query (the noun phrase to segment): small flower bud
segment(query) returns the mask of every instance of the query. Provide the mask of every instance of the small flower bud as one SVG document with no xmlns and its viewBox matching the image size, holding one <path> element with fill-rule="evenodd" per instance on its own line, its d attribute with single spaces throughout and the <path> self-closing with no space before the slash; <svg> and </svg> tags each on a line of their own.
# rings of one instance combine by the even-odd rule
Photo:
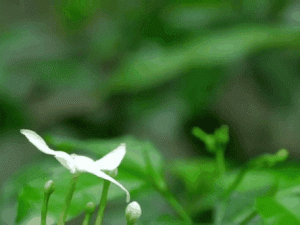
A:
<svg viewBox="0 0 300 225">
<path fill-rule="evenodd" d="M 214 134 L 218 142 L 219 142 L 224 145 L 226 145 L 229 141 L 229 127 L 227 125 L 223 125 L 215 131 Z"/>
<path fill-rule="evenodd" d="M 286 160 L 289 154 L 289 153 L 286 149 L 283 149 L 279 150 L 276 154 L 278 158 L 278 161 L 282 161 Z"/>
<path fill-rule="evenodd" d="M 85 211 L 86 211 L 84 220 L 83 221 L 82 225 L 86 225 L 90 224 L 90 220 L 93 213 L 95 209 L 95 204 L 93 202 L 89 202 L 86 204 Z"/>
<path fill-rule="evenodd" d="M 95 204 L 92 202 L 88 202 L 86 206 L 86 208 L 85 208 L 87 213 L 92 214 L 94 212 L 95 208 Z"/>
<path fill-rule="evenodd" d="M 140 205 L 135 201 L 133 202 L 132 202 L 126 207 L 125 214 L 126 219 L 127 223 L 135 223 L 139 217 L 140 217 L 142 213 Z"/>
<path fill-rule="evenodd" d="M 46 182 L 44 188 L 44 192 L 47 194 L 52 194 L 55 188 L 55 184 L 54 184 L 53 180 L 50 180 Z"/>
</svg>

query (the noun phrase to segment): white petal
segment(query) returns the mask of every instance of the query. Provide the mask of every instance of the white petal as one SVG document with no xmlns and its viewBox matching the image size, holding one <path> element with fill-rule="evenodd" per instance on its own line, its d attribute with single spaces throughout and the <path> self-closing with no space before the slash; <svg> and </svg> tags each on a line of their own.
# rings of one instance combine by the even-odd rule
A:
<svg viewBox="0 0 300 225">
<path fill-rule="evenodd" d="M 54 157 L 66 168 L 73 174 L 77 172 L 77 169 L 73 158 L 68 154 L 64 152 L 60 151 L 56 151 Z"/>
<path fill-rule="evenodd" d="M 117 168 L 120 164 L 125 155 L 126 151 L 126 146 L 124 143 L 122 144 L 114 150 L 109 153 L 100 159 L 95 162 L 96 167 L 100 170 L 113 170 Z"/>
<path fill-rule="evenodd" d="M 72 154 L 71 157 L 73 158 L 74 162 L 75 165 L 78 171 L 85 171 L 85 169 L 89 167 L 93 167 L 94 169 L 94 165 L 95 161 L 90 158 L 85 156 L 75 155 L 77 154 Z"/>
<path fill-rule="evenodd" d="M 95 168 L 89 167 L 85 167 L 86 171 L 84 172 L 88 172 L 95 175 L 99 177 L 107 180 L 115 184 L 120 187 L 120 188 L 126 192 L 126 202 L 129 202 L 130 200 L 130 195 L 126 188 L 124 187 L 118 182 L 114 179 L 103 172 L 98 170 Z"/>
<path fill-rule="evenodd" d="M 20 132 L 35 146 L 41 151 L 46 154 L 54 155 L 56 151 L 53 150 L 49 148 L 43 139 L 37 134 L 33 131 L 25 129 L 21 129 Z"/>
</svg>

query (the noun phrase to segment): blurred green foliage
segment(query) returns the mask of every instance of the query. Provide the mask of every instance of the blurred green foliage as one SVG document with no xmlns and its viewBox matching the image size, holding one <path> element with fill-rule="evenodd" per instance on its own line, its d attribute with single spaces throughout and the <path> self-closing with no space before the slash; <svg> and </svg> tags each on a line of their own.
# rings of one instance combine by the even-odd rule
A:
<svg viewBox="0 0 300 225">
<path fill-rule="evenodd" d="M 152 166 L 160 176 L 164 166 L 161 154 L 170 161 L 177 156 L 199 155 L 204 147 L 191 137 L 191 128 L 197 126 L 209 133 L 228 121 L 241 121 L 258 108 L 264 113 L 272 109 L 271 116 L 274 120 L 282 117 L 284 121 L 289 120 L 296 128 L 290 131 L 296 135 L 300 133 L 297 113 L 298 107 L 300 51 L 300 3 L 286 0 L 208 0 L 164 1 L 126 0 L 98 1 L 90 0 L 62 1 L 52 0 L 41 2 L 34 0 L 20 1 L 0 1 L 3 12 L 0 16 L 0 148 L 0 159 L 6 146 L 4 138 L 9 134 L 18 132 L 20 128 L 43 130 L 73 138 L 49 138 L 49 142 L 61 149 L 82 149 L 98 157 L 99 145 L 108 151 L 120 141 L 125 142 L 133 149 L 141 145 L 146 149 L 154 149 L 152 144 L 140 142 L 132 138 L 105 140 L 99 138 L 113 138 L 131 134 L 140 137 L 150 139 L 162 149 L 163 153 L 156 152 L 148 157 L 156 157 Z M 267 193 L 270 187 L 276 186 L 272 180 L 280 178 L 285 185 L 282 189 L 298 185 L 296 181 L 292 186 L 291 181 L 298 167 L 283 167 L 288 171 L 285 175 L 276 169 L 246 173 L 244 178 L 250 190 L 243 189 L 243 182 L 236 190 L 236 196 L 231 199 L 224 217 L 220 213 L 218 220 L 209 214 L 213 209 L 223 208 L 222 204 L 215 203 L 216 195 L 214 188 L 218 178 L 211 159 L 205 158 L 175 160 L 169 169 L 183 185 L 188 196 L 187 209 L 196 222 L 202 222 L 204 215 L 210 215 L 208 221 L 240 221 L 252 213 L 254 208 L 260 213 L 253 218 L 270 224 L 279 217 L 278 221 L 285 221 L 288 216 L 291 224 L 300 219 L 289 207 L 293 197 L 261 196 Z M 250 77 L 255 87 L 248 85 L 245 92 L 252 93 L 256 87 L 265 108 L 261 109 L 253 104 L 244 115 L 231 114 L 232 109 L 214 107 L 226 89 L 234 89 L 236 77 Z M 19 221 L 27 214 L 21 210 L 28 209 L 28 193 L 38 192 L 37 185 L 49 179 L 47 171 L 41 172 L 48 164 L 41 163 L 41 170 L 29 175 L 35 166 L 26 175 L 26 179 L 21 177 L 5 189 L 9 193 L 21 193 L 19 201 L 24 207 L 19 208 Z M 129 153 L 123 167 L 126 174 L 134 180 L 132 190 L 137 191 L 144 182 L 143 178 L 151 166 L 141 160 L 143 153 Z M 229 145 L 227 151 L 237 163 L 248 158 L 242 147 L 250 132 L 241 133 L 240 124 L 233 124 L 235 129 L 229 134 L 240 139 Z M 272 151 L 286 146 L 276 146 L 281 141 L 291 143 L 291 147 L 298 148 L 290 134 L 284 134 L 284 140 L 271 136 Z M 265 155 L 254 162 L 271 164 L 278 159 L 272 155 Z M 280 122 L 268 124 L 268 131 L 283 133 Z M 279 216 L 264 210 L 264 205 L 275 204 L 272 212 L 284 208 Z M 79 137 L 96 138 L 95 142 L 74 141 Z M 228 183 L 238 174 L 229 172 L 225 176 Z M 257 150 L 265 153 L 265 145 L 268 141 L 263 141 Z M 25 148 L 12 155 L 27 156 Z M 244 202 L 244 212 L 236 213 L 241 207 L 237 202 Z M 13 173 L 4 165 L 0 170 L 8 174 Z M 8 194 L 7 201 L 12 203 L 15 196 Z M 222 191 L 229 187 L 220 181 Z M 27 186 L 22 186 L 28 179 L 33 181 Z M 76 208 L 71 216 L 75 216 L 80 211 Z M 29 199 L 34 207 L 37 199 Z M 9 161 L 3 157 L 0 165 Z M 0 177 L 0 186 L 5 181 Z M 221 117 L 223 111 L 228 115 Z M 232 215 L 241 215 L 234 219 Z M 53 173 L 60 172 L 58 168 Z"/>
<path fill-rule="evenodd" d="M 286 1 L 184 1 L 145 1 L 141 0 L 121 1 L 68 1 L 64 0 L 47 2 L 35 5 L 38 10 L 36 15 L 42 22 L 38 23 L 36 18 L 28 16 L 30 20 L 18 20 L 18 15 L 1 16 L 9 22 L 1 35 L 1 50 L 3 57 L 1 65 L 1 101 L 13 106 L 11 109 L 5 105 L 1 106 L 2 117 L 6 117 L 1 128 L 10 127 L 5 121 L 13 121 L 18 126 L 26 125 L 28 113 L 32 117 L 32 112 L 6 115 L 6 111 L 13 112 L 19 109 L 30 111 L 30 107 L 35 101 L 48 98 L 53 93 L 59 93 L 62 99 L 65 90 L 83 91 L 80 95 L 88 101 L 96 101 L 101 105 L 117 93 L 128 102 L 120 105 L 127 110 L 113 111 L 110 117 L 114 118 L 121 113 L 124 117 L 123 125 L 127 125 L 128 119 L 133 122 L 137 116 L 159 107 L 166 101 L 154 97 L 162 94 L 179 99 L 182 103 L 177 103 L 176 108 L 180 108 L 183 103 L 180 120 L 185 121 L 203 112 L 222 83 L 230 76 L 235 76 L 229 67 L 242 68 L 246 60 L 251 62 L 259 58 L 255 66 L 264 76 L 260 75 L 258 83 L 270 94 L 270 89 L 279 88 L 271 97 L 286 103 L 297 86 L 294 81 L 297 68 L 288 66 L 279 56 L 288 51 L 295 52 L 290 57 L 296 62 L 299 58 L 299 31 L 297 25 L 297 14 L 292 12 L 299 5 Z M 29 2 L 21 1 L 15 10 L 20 12 L 20 17 L 29 12 L 34 1 Z M 77 110 L 66 110 L 62 118 L 78 117 Z M 47 127 L 47 120 L 57 120 L 45 115 L 42 119 L 46 120 L 42 127 Z M 90 114 L 84 114 L 85 122 L 92 120 Z M 152 96 L 142 95 L 146 91 L 152 91 Z M 59 108 L 53 114 L 63 114 Z M 8 3 L 3 2 L 3 8 L 8 7 Z M 264 85 L 271 80 L 273 85 Z M 32 122 L 39 122 L 34 119 L 28 118 Z M 267 56 L 273 53 L 272 60 Z M 283 79 L 282 70 L 286 71 Z M 87 126 L 94 126 L 91 121 Z M 97 121 L 104 119 L 98 116 Z M 96 106 L 92 110 L 100 109 Z"/>
</svg>

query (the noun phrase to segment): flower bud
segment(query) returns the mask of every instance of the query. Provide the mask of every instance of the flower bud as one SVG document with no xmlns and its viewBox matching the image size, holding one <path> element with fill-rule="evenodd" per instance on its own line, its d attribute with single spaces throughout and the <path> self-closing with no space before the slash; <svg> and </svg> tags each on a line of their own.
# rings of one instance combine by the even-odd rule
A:
<svg viewBox="0 0 300 225">
<path fill-rule="evenodd" d="M 46 182 L 44 188 L 44 192 L 47 194 L 52 194 L 55 188 L 55 184 L 54 184 L 53 180 L 50 180 Z"/>
<path fill-rule="evenodd" d="M 229 127 L 227 125 L 223 125 L 215 131 L 214 134 L 218 142 L 219 142 L 224 145 L 226 145 L 229 141 Z"/>
<path fill-rule="evenodd" d="M 83 221 L 82 225 L 86 225 L 90 224 L 90 220 L 95 209 L 95 204 L 93 202 L 89 202 L 86 204 L 85 211 L 86 211 L 84 220 Z"/>
<path fill-rule="evenodd" d="M 93 202 L 89 202 L 86 204 L 86 208 L 85 208 L 87 213 L 92 214 L 94 212 L 95 208 L 95 204 Z"/>
<path fill-rule="evenodd" d="M 141 209 L 140 205 L 135 201 L 133 202 L 132 202 L 126 207 L 125 214 L 126 219 L 127 223 L 135 223 L 139 217 L 140 217 L 142 212 Z"/>
<path fill-rule="evenodd" d="M 276 155 L 278 159 L 278 161 L 283 161 L 287 159 L 289 154 L 289 153 L 286 149 L 283 149 L 279 150 L 276 154 Z"/>
</svg>

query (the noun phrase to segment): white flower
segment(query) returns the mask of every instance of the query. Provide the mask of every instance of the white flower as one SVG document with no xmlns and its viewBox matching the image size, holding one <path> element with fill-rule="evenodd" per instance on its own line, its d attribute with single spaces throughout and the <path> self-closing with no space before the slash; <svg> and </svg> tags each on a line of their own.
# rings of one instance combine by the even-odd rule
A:
<svg viewBox="0 0 300 225">
<path fill-rule="evenodd" d="M 70 155 L 62 151 L 55 151 L 49 148 L 45 141 L 37 134 L 34 131 L 23 129 L 19 131 L 24 135 L 25 135 L 28 140 L 41 151 L 46 154 L 52 155 L 66 168 L 73 174 L 78 173 L 87 172 L 95 175 L 99 177 L 107 180 L 115 184 L 125 191 L 127 196 L 126 201 L 129 202 L 130 198 L 129 192 L 118 182 L 114 179 L 102 171 L 100 170 L 109 171 L 116 169 L 120 164 L 125 155 L 126 151 L 126 145 L 122 144 L 114 150 L 109 153 L 100 159 L 95 161 L 88 157 L 74 154 Z"/>
</svg>

